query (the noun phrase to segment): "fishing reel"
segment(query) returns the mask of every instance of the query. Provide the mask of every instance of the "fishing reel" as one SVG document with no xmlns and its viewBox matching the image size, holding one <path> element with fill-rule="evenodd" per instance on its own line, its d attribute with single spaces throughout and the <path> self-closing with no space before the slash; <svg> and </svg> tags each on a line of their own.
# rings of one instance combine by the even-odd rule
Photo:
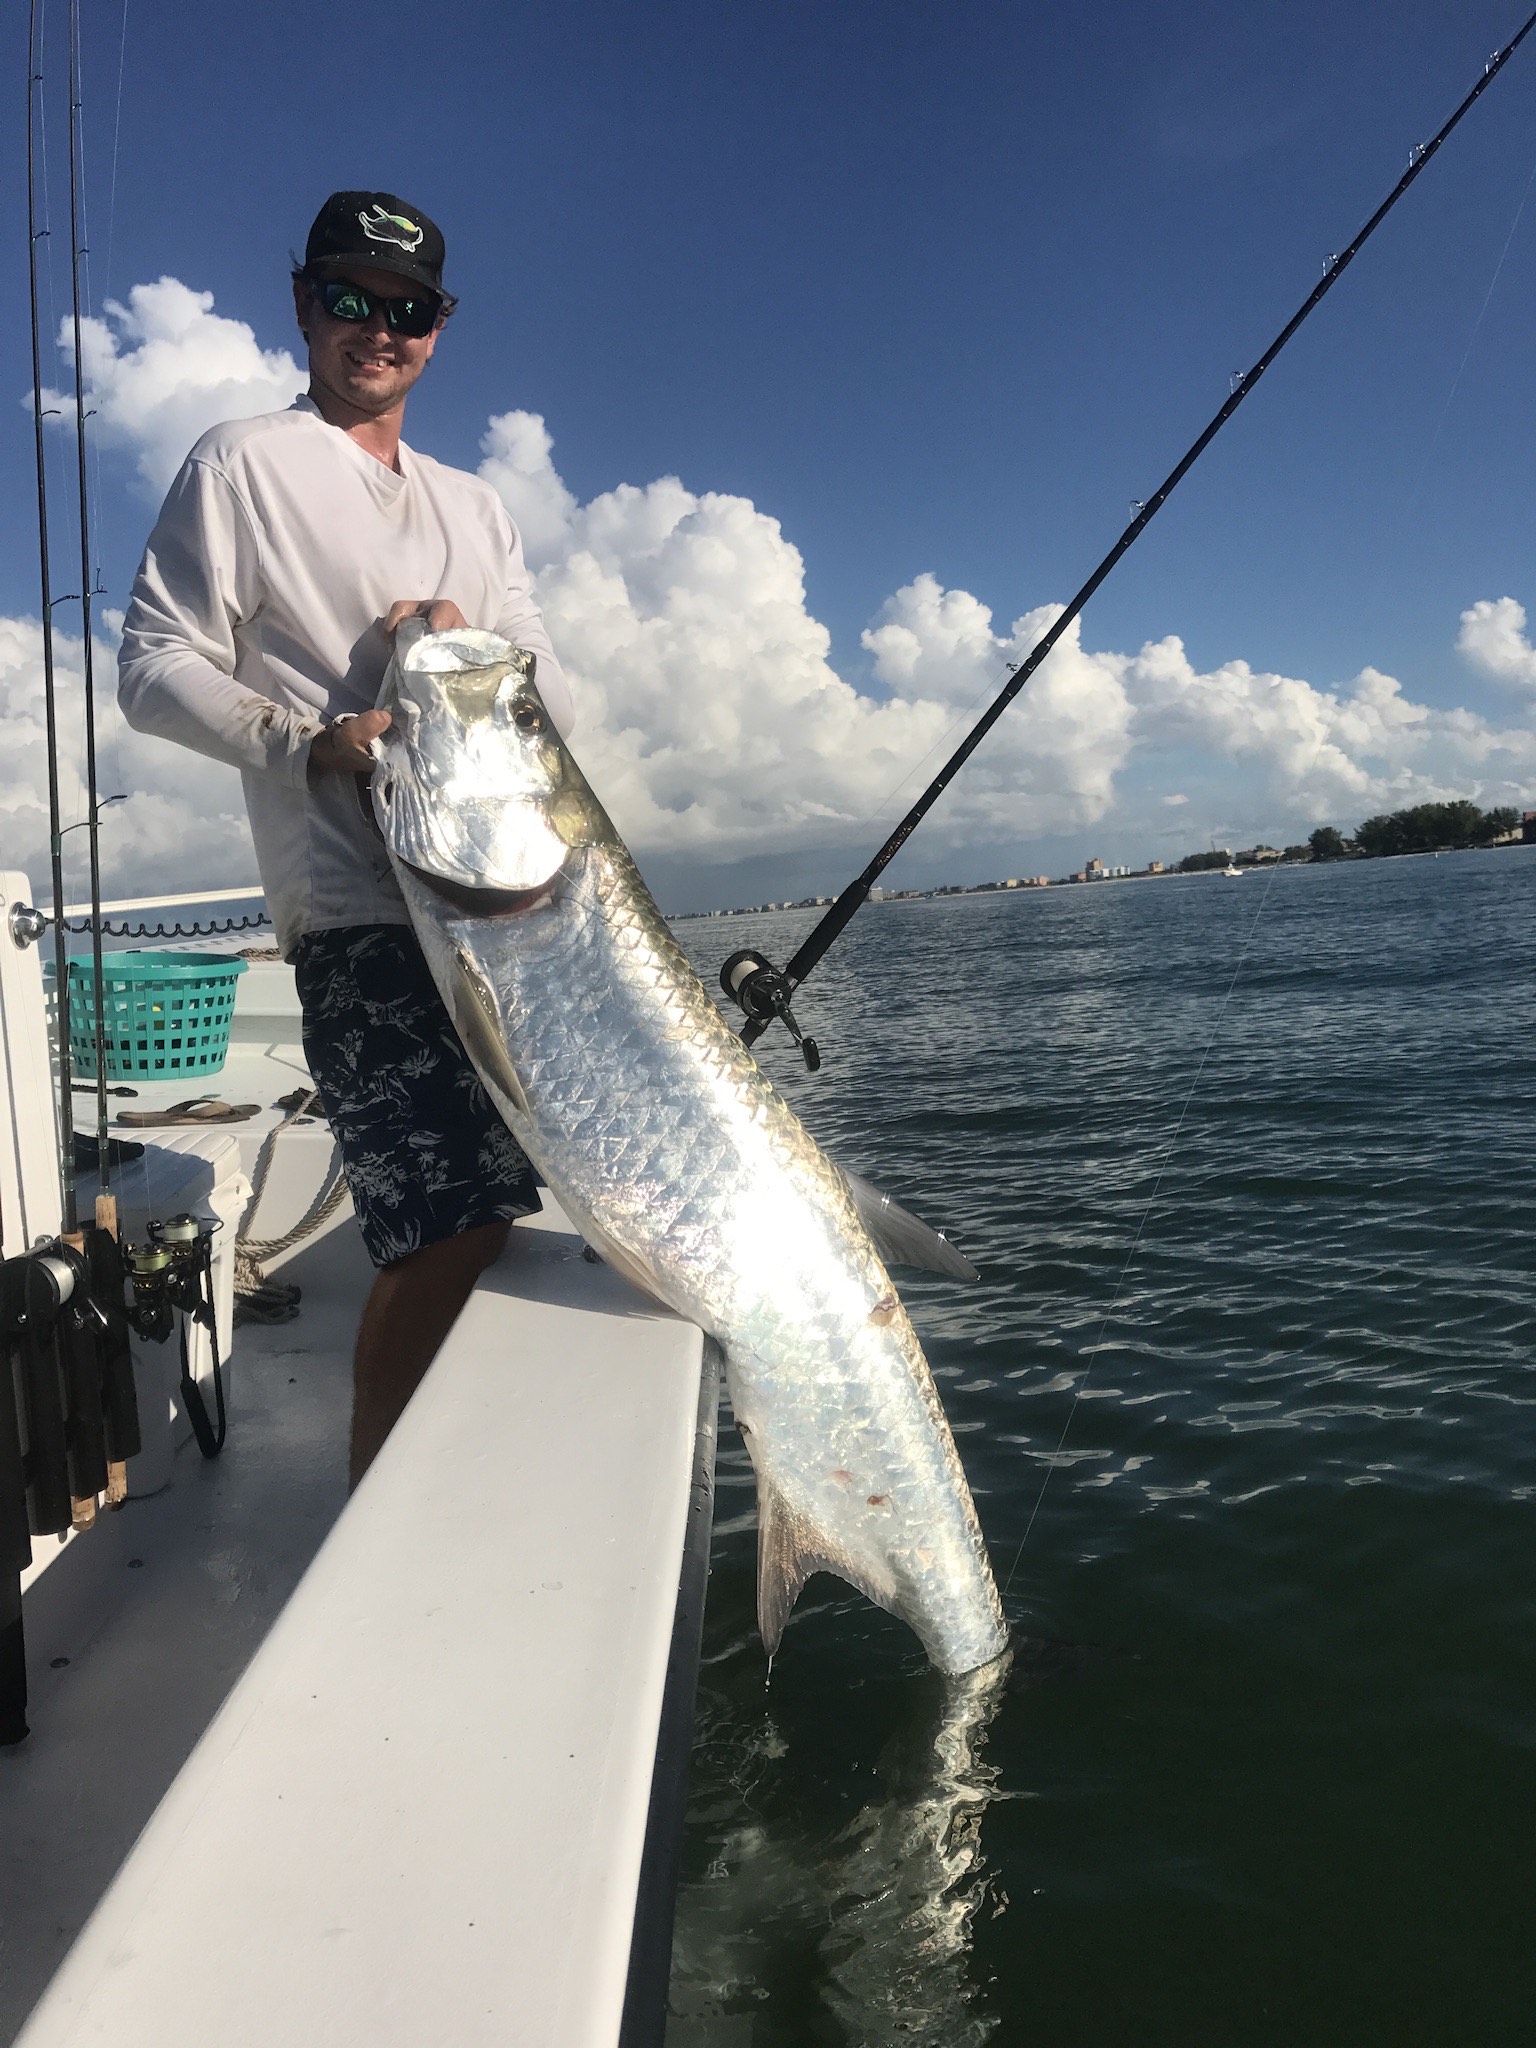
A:
<svg viewBox="0 0 1536 2048">
<path fill-rule="evenodd" d="M 18 1335 L 30 1328 L 50 1331 L 82 1282 L 84 1262 L 74 1248 L 59 1241 L 43 1242 L 23 1256 L 4 1261 L 0 1268 L 0 1335 Z"/>
<path fill-rule="evenodd" d="M 206 1226 L 185 1212 L 162 1222 L 149 1222 L 147 1243 L 125 1247 L 131 1294 L 130 1319 L 136 1332 L 147 1341 L 163 1342 L 171 1335 L 177 1309 L 203 1321 L 209 1312 L 204 1277 L 211 1265 L 211 1240 L 217 1224 Z"/>
<path fill-rule="evenodd" d="M 0 1275 L 0 1336 L 20 1336 L 28 1332 L 42 1338 L 59 1326 L 91 1339 L 109 1330 L 109 1319 L 95 1296 L 89 1262 L 82 1252 L 64 1240 L 42 1241 L 24 1256 L 6 1261 Z"/>
<path fill-rule="evenodd" d="M 747 1020 L 740 1036 L 747 1045 L 753 1044 L 776 1019 L 784 1024 L 801 1053 L 808 1071 L 819 1071 L 820 1055 L 815 1039 L 803 1035 L 790 1007 L 794 987 L 785 973 L 757 951 L 745 949 L 730 956 L 721 968 L 720 981 L 724 992 L 741 1008 Z"/>
<path fill-rule="evenodd" d="M 8 1449 L 4 1414 L 0 1414 L 0 1524 L 4 1524 L 7 1492 L 13 1509 L 19 1495 L 4 1469 L 21 1458 L 30 1533 L 57 1534 L 95 1515 L 95 1497 L 105 1493 L 113 1506 L 121 1502 L 118 1469 L 142 1447 L 122 1299 L 122 1275 L 106 1251 L 116 1249 L 109 1232 L 88 1231 L 84 1250 L 63 1240 L 42 1240 L 25 1254 L 0 1262 L 0 1411 L 14 1400 Z M 6 1546 L 0 1527 L 0 1569 Z"/>
<path fill-rule="evenodd" d="M 189 1213 L 181 1213 L 162 1222 L 150 1221 L 146 1243 L 124 1247 L 131 1294 L 128 1318 L 141 1339 L 161 1343 L 172 1337 L 180 1311 L 180 1396 L 202 1456 L 211 1460 L 222 1450 L 227 1432 L 227 1416 L 212 1275 L 212 1241 L 219 1222 L 205 1224 Z M 209 1417 L 202 1393 L 190 1366 L 188 1324 L 201 1325 L 208 1333 L 212 1362 L 216 1421 Z"/>
</svg>

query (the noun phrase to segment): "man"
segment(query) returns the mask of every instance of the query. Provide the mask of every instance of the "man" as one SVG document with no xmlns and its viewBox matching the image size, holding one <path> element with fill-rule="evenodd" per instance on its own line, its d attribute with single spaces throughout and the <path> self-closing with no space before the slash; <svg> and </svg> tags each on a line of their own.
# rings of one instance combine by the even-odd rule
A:
<svg viewBox="0 0 1536 2048">
<path fill-rule="evenodd" d="M 388 192 L 337 192 L 321 207 L 292 280 L 295 313 L 309 350 L 309 389 L 288 411 L 222 425 L 201 438 L 172 486 L 139 572 L 123 629 L 118 696 L 130 723 L 241 769 L 259 867 L 283 955 L 295 963 L 307 1059 L 340 1146 L 363 1235 L 378 1272 L 360 1322 L 355 1358 L 351 1469 L 354 1485 L 398 1418 L 481 1273 L 503 1247 L 510 1220 L 539 1206 L 533 1176 L 466 1061 L 410 930 L 407 912 L 365 808 L 370 744 L 391 722 L 374 704 L 398 623 L 415 614 L 435 630 L 464 625 L 493 630 L 537 655 L 539 690 L 557 727 L 569 731 L 571 702 L 536 604 L 517 531 L 487 484 L 411 451 L 400 438 L 407 396 L 432 357 L 455 301 L 443 288 L 444 238 L 426 215 Z"/>
</svg>

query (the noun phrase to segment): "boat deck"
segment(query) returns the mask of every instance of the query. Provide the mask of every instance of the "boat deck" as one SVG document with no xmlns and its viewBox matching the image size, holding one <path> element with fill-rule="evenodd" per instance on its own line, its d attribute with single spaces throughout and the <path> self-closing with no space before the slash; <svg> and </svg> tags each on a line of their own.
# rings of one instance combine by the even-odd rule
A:
<svg viewBox="0 0 1536 2048">
<path fill-rule="evenodd" d="M 177 1454 L 172 1484 L 101 1518 L 85 1537 L 73 1540 L 29 1590 L 25 1608 L 32 1735 L 17 1749 L 0 1749 L 0 1899 L 0 2041 L 12 2040 L 218 1710 L 264 1640 L 346 1503 L 350 1339 L 370 1272 L 360 1239 L 351 1227 L 337 1230 L 295 1260 L 286 1273 L 306 1290 L 300 1321 L 240 1332 L 229 1439 L 223 1457 L 205 1464 L 189 1437 Z M 213 1933 L 198 1914 L 188 1935 L 197 1948 Z"/>
</svg>

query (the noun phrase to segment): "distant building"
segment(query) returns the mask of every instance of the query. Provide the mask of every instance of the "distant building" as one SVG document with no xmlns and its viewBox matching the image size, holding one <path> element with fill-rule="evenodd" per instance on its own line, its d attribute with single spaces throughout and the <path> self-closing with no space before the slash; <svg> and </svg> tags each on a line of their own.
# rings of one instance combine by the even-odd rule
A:
<svg viewBox="0 0 1536 2048">
<path fill-rule="evenodd" d="M 1159 860 L 1153 860 L 1148 863 L 1146 871 L 1148 875 L 1161 875 L 1164 871 L 1164 863 Z"/>
<path fill-rule="evenodd" d="M 1077 883 L 1082 883 L 1088 880 L 1090 875 L 1085 871 L 1076 871 L 1070 875 L 1068 879 L 1072 882 Z"/>
<path fill-rule="evenodd" d="M 1083 873 L 1084 878 L 1088 880 L 1096 880 L 1103 879 L 1105 874 L 1105 868 L 1103 860 L 1095 856 L 1086 861 Z"/>
</svg>

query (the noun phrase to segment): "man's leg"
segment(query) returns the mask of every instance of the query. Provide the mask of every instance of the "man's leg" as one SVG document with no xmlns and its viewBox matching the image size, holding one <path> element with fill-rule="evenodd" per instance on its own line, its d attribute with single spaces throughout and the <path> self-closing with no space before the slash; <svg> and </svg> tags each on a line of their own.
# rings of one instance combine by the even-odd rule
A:
<svg viewBox="0 0 1536 2048">
<path fill-rule="evenodd" d="M 304 935 L 293 952 L 306 1058 L 341 1152 L 357 1220 L 377 1276 L 360 1322 L 355 1354 L 351 1479 L 355 1487 L 407 1404 L 481 1274 L 505 1244 L 509 1219 L 538 1213 L 537 1178 L 492 1105 L 467 1058 L 413 934 L 403 926 L 381 925 L 322 930 Z"/>
<path fill-rule="evenodd" d="M 495 1221 L 423 1247 L 380 1269 L 361 1316 L 354 1361 L 354 1402 L 351 1433 L 350 1484 L 354 1489 L 407 1405 L 485 1268 L 502 1252 L 510 1225 Z"/>
</svg>

